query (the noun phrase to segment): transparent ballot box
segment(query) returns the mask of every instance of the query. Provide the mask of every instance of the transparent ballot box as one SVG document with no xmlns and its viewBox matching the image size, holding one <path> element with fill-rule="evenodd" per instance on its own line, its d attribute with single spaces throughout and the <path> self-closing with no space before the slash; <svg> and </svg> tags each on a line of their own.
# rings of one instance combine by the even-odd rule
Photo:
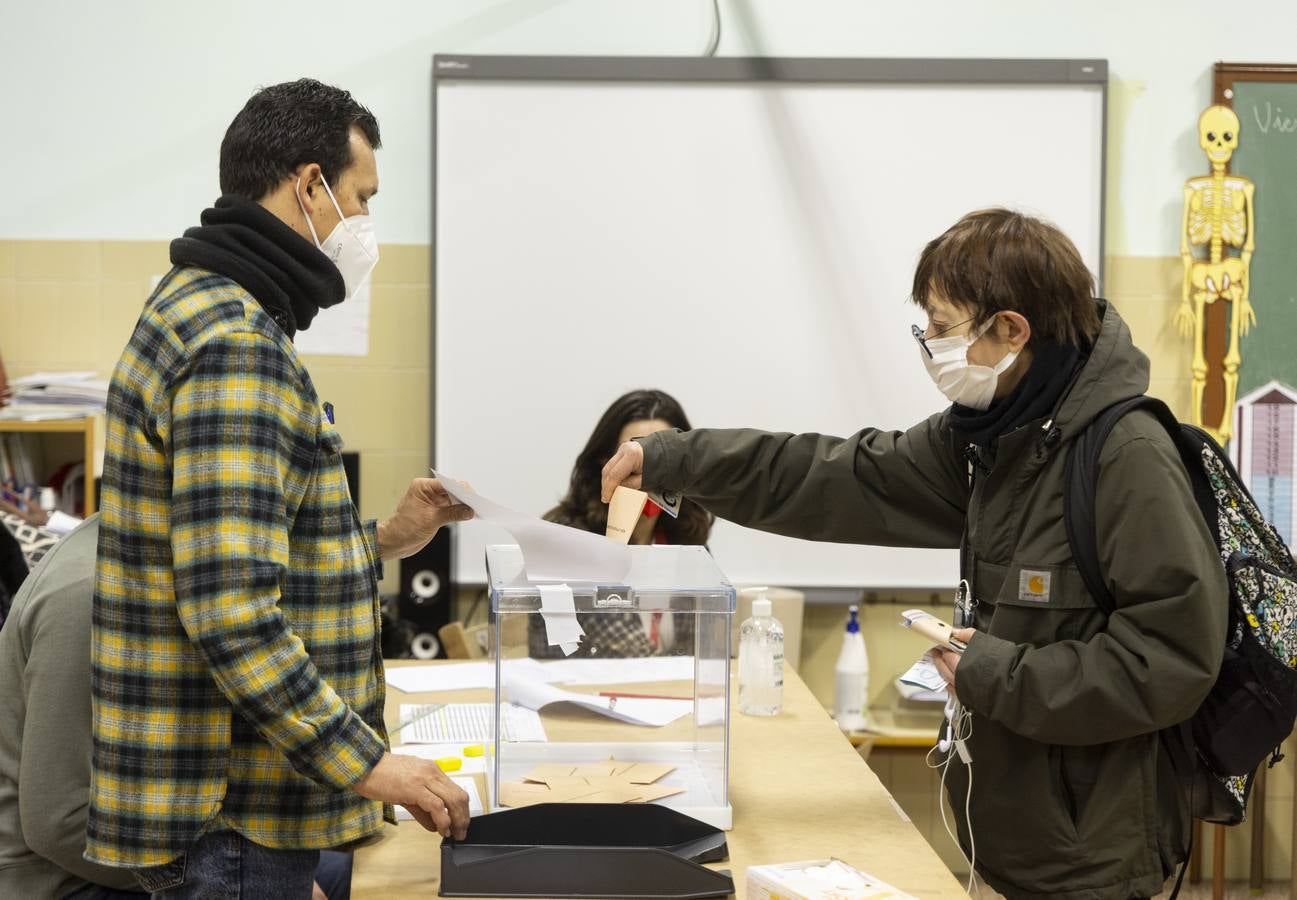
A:
<svg viewBox="0 0 1297 900">
<path fill-rule="evenodd" d="M 720 828 L 731 828 L 732 814 L 728 793 L 731 627 L 736 593 L 705 548 L 693 546 L 630 546 L 630 571 L 621 584 L 569 582 L 561 585 L 529 582 L 518 546 L 497 545 L 486 548 L 493 627 L 493 656 L 496 669 L 494 751 L 490 766 L 492 809 L 513 808 L 544 802 L 646 802 L 666 805 Z"/>
</svg>

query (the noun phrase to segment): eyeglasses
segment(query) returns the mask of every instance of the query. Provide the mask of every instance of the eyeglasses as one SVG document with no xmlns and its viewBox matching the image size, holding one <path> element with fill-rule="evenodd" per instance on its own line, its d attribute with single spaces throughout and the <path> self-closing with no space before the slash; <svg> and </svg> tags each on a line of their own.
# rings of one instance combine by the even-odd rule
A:
<svg viewBox="0 0 1297 900">
<path fill-rule="evenodd" d="M 916 341 L 929 358 L 933 358 L 934 355 L 927 345 L 927 341 L 926 330 L 916 324 L 911 326 L 911 332 Z M 975 317 L 970 318 L 942 329 L 932 335 L 934 339 L 944 334 L 969 322 L 973 321 Z"/>
</svg>

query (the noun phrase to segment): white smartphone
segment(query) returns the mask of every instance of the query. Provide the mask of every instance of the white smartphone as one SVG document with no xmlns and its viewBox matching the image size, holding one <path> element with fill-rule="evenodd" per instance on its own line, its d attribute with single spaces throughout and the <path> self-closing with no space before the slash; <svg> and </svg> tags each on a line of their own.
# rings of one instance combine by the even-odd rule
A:
<svg viewBox="0 0 1297 900">
<path fill-rule="evenodd" d="M 909 609 L 902 613 L 903 620 L 900 624 L 915 631 L 932 641 L 934 645 L 961 653 L 966 649 L 966 644 L 954 638 L 952 626 L 927 612 L 919 609 Z"/>
</svg>

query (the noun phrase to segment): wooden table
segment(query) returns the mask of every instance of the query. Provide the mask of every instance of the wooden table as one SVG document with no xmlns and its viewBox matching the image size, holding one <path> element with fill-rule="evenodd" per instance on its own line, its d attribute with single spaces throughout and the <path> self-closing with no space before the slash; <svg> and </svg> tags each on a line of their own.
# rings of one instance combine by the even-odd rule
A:
<svg viewBox="0 0 1297 900">
<path fill-rule="evenodd" d="M 737 711 L 737 688 L 732 692 L 730 797 L 734 812 L 734 829 L 727 835 L 731 860 L 714 867 L 731 869 L 739 898 L 745 897 L 744 873 L 748 865 L 837 857 L 922 899 L 967 897 L 950 871 L 909 821 L 797 675 L 786 668 L 782 714 L 768 719 L 740 715 Z M 352 891 L 353 900 L 437 897 L 439 870 L 439 837 L 408 821 L 394 828 L 388 827 L 382 840 L 356 852 Z M 446 702 L 453 694 L 406 694 L 389 687 L 386 719 L 397 721 L 401 702 Z"/>
</svg>

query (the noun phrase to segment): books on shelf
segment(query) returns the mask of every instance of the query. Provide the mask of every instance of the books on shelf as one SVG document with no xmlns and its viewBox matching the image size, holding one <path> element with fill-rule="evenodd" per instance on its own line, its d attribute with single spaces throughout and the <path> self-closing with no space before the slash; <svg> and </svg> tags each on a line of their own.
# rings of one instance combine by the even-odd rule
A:
<svg viewBox="0 0 1297 900">
<path fill-rule="evenodd" d="M 80 516 L 86 508 L 86 466 L 84 460 L 71 460 L 50 471 L 49 460 L 44 459 L 45 469 L 38 469 L 37 461 L 42 459 L 41 435 L 31 432 L 0 432 L 0 496 L 12 504 L 35 502 L 35 498 L 40 497 L 43 508 Z"/>
<path fill-rule="evenodd" d="M 38 436 L 30 433 L 0 433 L 0 484 L 19 491 L 40 486 L 33 461 L 39 455 Z"/>
</svg>

